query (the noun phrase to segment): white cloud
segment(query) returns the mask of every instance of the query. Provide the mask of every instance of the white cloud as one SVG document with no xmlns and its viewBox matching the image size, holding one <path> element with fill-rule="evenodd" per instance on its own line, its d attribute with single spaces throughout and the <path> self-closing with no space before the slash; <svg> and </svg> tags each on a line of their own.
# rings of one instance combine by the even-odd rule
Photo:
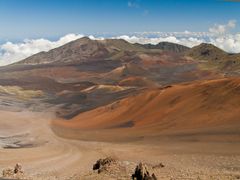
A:
<svg viewBox="0 0 240 180">
<path fill-rule="evenodd" d="M 198 45 L 204 42 L 207 43 L 211 43 L 216 46 L 228 52 L 236 53 L 240 53 L 240 33 L 234 34 L 230 34 L 228 31 L 236 27 L 236 21 L 230 21 L 225 25 L 221 25 L 215 26 L 209 29 L 209 32 L 193 32 L 189 31 L 179 32 L 136 32 L 131 35 L 112 36 L 111 38 L 122 39 L 132 43 L 136 43 L 147 44 L 147 43 L 156 44 L 164 41 L 181 44 L 186 46 L 191 47 Z M 52 41 L 45 39 L 39 39 L 25 40 L 21 43 L 16 43 L 8 42 L 0 46 L 0 66 L 10 64 L 19 61 L 39 52 L 43 51 L 47 51 L 54 48 L 61 46 L 71 41 L 75 40 L 84 36 L 85 35 L 79 34 L 67 34 L 56 41 Z M 96 37 L 92 35 L 88 37 L 94 40 L 103 40 L 103 37 Z"/>
<path fill-rule="evenodd" d="M 240 34 L 236 34 L 234 35 L 228 35 L 220 37 L 215 38 L 211 38 L 210 40 L 210 44 L 211 43 L 220 48 L 228 52 L 236 53 L 240 53 Z"/>
<path fill-rule="evenodd" d="M 229 32 L 230 30 L 236 27 L 236 21 L 234 20 L 230 20 L 228 23 L 223 25 L 219 24 L 215 24 L 213 27 L 209 28 L 209 32 L 215 35 L 222 35 Z"/>
<path fill-rule="evenodd" d="M 127 41 L 132 43 L 149 44 L 158 44 L 160 42 L 170 42 L 184 45 L 190 47 L 192 47 L 198 45 L 203 42 L 205 42 L 204 39 L 201 39 L 193 37 L 183 37 L 179 38 L 173 35 L 162 37 L 154 37 L 148 38 L 150 37 L 146 37 L 130 36 L 125 35 L 116 37 L 114 38 L 118 39 L 123 39 Z"/>
<path fill-rule="evenodd" d="M 61 37 L 59 40 L 55 41 L 51 41 L 46 39 L 42 39 L 28 40 L 30 39 L 25 40 L 21 43 L 16 43 L 8 42 L 0 46 L 0 66 L 1 66 L 13 63 L 23 59 L 39 52 L 43 51 L 47 51 L 54 48 L 61 46 L 69 42 L 77 39 L 83 37 L 83 35 L 69 34 L 68 35 Z"/>
<path fill-rule="evenodd" d="M 123 39 L 129 42 L 133 43 L 148 44 L 148 43 L 153 44 L 158 44 L 159 42 L 166 41 L 175 43 L 179 43 L 179 40 L 175 39 L 177 38 L 173 36 L 163 37 L 152 37 L 154 38 L 143 37 L 133 36 L 124 35 L 116 37 L 113 38 L 119 39 Z"/>
</svg>

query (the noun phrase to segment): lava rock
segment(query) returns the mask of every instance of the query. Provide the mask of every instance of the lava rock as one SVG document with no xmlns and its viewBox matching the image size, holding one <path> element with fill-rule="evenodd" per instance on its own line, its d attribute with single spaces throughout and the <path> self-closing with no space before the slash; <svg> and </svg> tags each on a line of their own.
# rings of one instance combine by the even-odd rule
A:
<svg viewBox="0 0 240 180">
<path fill-rule="evenodd" d="M 150 167 L 149 169 L 148 166 L 142 163 L 138 163 L 140 164 L 136 166 L 134 174 L 132 174 L 132 179 L 135 180 L 157 180 L 157 178 L 154 173 L 150 173 L 149 171 Z"/>
<path fill-rule="evenodd" d="M 108 158 L 102 159 L 97 160 L 97 161 L 93 166 L 93 170 L 98 170 L 98 173 L 100 173 L 106 170 L 108 166 L 112 165 L 111 164 L 116 162 L 116 160 L 110 157 L 106 157 Z"/>
</svg>

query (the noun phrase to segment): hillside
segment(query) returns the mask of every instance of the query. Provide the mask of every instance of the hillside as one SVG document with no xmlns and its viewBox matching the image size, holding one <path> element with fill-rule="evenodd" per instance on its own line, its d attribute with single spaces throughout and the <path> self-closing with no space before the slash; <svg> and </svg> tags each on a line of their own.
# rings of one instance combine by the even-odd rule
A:
<svg viewBox="0 0 240 180">
<path fill-rule="evenodd" d="M 227 73 L 233 74 L 231 73 L 235 72 L 239 73 L 240 63 L 240 54 L 230 54 L 222 50 L 211 44 L 210 44 L 203 43 L 199 45 L 192 48 L 185 52 L 185 56 L 190 57 L 200 62 L 201 63 L 205 63 L 204 67 L 205 66 L 207 68 L 213 68 L 211 67 L 218 69 L 222 71 L 231 71 Z"/>
<path fill-rule="evenodd" d="M 211 44 L 203 43 L 190 49 L 185 53 L 186 55 L 198 60 L 213 61 L 219 61 L 226 60 L 226 58 L 230 57 L 230 55 L 224 51 L 217 47 Z"/>
<path fill-rule="evenodd" d="M 161 42 L 157 45 L 147 44 L 143 45 L 139 44 L 132 44 L 122 39 L 114 39 L 96 40 L 92 40 L 87 37 L 82 38 L 78 39 L 62 46 L 51 50 L 47 52 L 41 52 L 27 58 L 21 61 L 13 64 L 21 65 L 22 64 L 34 65 L 54 63 L 61 64 L 67 64 L 80 63 L 92 61 L 96 61 L 110 59 L 124 59 L 126 60 L 135 56 L 139 53 L 159 53 L 162 51 L 168 51 L 174 53 L 182 53 L 190 49 L 185 46 L 173 43 L 167 42 Z"/>
<path fill-rule="evenodd" d="M 93 134 L 88 139 L 101 138 L 105 140 L 111 140 L 111 136 L 108 137 L 108 134 L 113 134 L 116 139 L 121 137 L 126 138 L 126 136 L 137 138 L 139 136 L 150 137 L 157 137 L 164 134 L 174 134 L 178 132 L 190 132 L 207 134 L 212 133 L 224 134 L 227 132 L 234 138 L 240 127 L 239 115 L 240 113 L 240 98 L 239 94 L 240 88 L 240 78 L 234 79 L 224 79 L 205 81 L 195 82 L 187 84 L 180 84 L 160 89 L 148 90 L 138 95 L 132 96 L 106 106 L 100 107 L 94 110 L 80 114 L 68 121 L 57 120 L 53 122 L 56 132 L 65 137 L 85 139 L 79 132 L 93 133 L 98 130 L 98 138 Z M 68 135 L 60 133 L 67 131 Z M 124 136 L 121 132 L 127 133 Z"/>
<path fill-rule="evenodd" d="M 127 41 L 119 39 L 119 40 L 115 39 L 99 40 L 92 40 L 86 36 L 82 38 L 78 39 L 62 46 L 51 50 L 47 52 L 41 52 L 14 64 L 28 64 L 32 65 L 43 64 L 55 63 L 60 64 L 73 64 L 86 62 L 93 61 L 105 60 L 118 55 L 120 53 L 126 51 L 132 51 L 136 52 L 146 50 L 142 47 L 139 47 L 129 43 Z"/>
</svg>

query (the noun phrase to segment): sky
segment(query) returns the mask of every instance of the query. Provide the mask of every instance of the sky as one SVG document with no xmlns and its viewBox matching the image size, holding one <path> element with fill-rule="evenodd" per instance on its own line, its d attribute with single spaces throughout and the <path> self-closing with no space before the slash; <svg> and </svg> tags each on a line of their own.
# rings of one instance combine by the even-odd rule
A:
<svg viewBox="0 0 240 180">
<path fill-rule="evenodd" d="M 168 41 L 182 44 L 191 47 L 202 42 L 209 42 L 229 52 L 240 52 L 240 24 L 240 1 L 222 0 L 0 0 L 0 65 L 4 65 L 17 61 L 40 51 L 45 51 L 57 47 L 77 38 L 84 36 L 89 36 L 94 39 L 109 38 L 122 38 L 131 42 L 150 43 L 156 44 L 161 41 Z"/>
</svg>

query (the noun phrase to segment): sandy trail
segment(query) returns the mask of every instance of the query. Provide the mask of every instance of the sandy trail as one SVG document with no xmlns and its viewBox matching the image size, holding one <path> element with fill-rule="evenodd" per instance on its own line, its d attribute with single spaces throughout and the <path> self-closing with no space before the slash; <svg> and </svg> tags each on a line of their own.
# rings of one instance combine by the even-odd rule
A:
<svg viewBox="0 0 240 180">
<path fill-rule="evenodd" d="M 92 151 L 87 151 L 83 148 L 80 149 L 80 142 L 62 139 L 53 134 L 50 128 L 49 123 L 53 116 L 49 113 L 18 112 L 1 112 L 0 114 L 1 119 L 0 122 L 0 143 L 2 147 L 0 147 L 0 170 L 7 167 L 12 167 L 18 162 L 22 164 L 27 175 L 31 176 L 35 179 L 38 177 L 42 179 L 60 179 L 64 179 L 72 174 L 83 171 L 86 166 L 85 159 L 90 159 L 95 157 L 93 152 L 89 157 L 85 155 Z M 15 141 L 18 143 L 16 147 Z"/>
</svg>

